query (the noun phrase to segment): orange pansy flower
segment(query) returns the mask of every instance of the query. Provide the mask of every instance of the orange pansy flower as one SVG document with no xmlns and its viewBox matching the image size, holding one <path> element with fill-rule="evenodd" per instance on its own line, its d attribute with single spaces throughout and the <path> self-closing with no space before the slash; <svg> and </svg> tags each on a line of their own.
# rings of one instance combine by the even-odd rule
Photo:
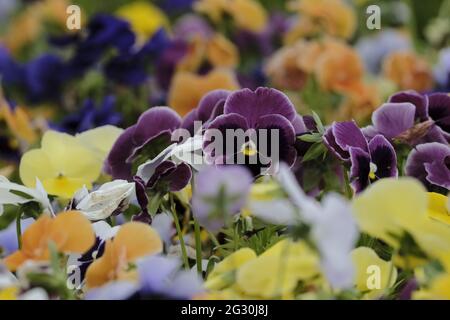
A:
<svg viewBox="0 0 450 320">
<path fill-rule="evenodd" d="M 127 267 L 138 258 L 148 255 L 158 253 L 162 251 L 162 242 L 159 236 L 155 230 L 146 224 L 138 222 L 130 222 L 121 226 L 115 237 L 111 240 L 106 240 L 104 254 L 90 265 L 86 273 L 86 286 L 89 288 L 97 287 L 114 280 L 128 278 L 131 272 L 127 272 Z"/>
<path fill-rule="evenodd" d="M 57 252 L 74 253 L 83 253 L 92 247 L 95 241 L 95 234 L 91 224 L 87 218 L 81 213 L 77 211 L 69 211 L 58 214 L 54 219 L 47 215 L 42 215 L 22 234 L 22 248 L 4 259 L 4 263 L 11 271 L 15 271 L 24 263 L 29 260 L 36 261 L 47 261 L 50 257 L 49 243 L 52 242 L 56 245 Z"/>
</svg>

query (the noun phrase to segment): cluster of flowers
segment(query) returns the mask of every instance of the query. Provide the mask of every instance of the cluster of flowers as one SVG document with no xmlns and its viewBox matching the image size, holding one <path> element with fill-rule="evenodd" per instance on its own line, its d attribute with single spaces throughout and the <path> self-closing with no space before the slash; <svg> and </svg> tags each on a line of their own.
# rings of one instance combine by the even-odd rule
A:
<svg viewBox="0 0 450 320">
<path fill-rule="evenodd" d="M 383 9 L 410 13 L 386 18 L 392 28 L 372 33 L 358 29 L 358 16 L 366 11 L 361 1 L 323 0 L 270 1 L 220 0 L 114 1 L 100 12 L 95 4 L 85 5 L 82 30 L 64 31 L 67 4 L 64 0 L 47 0 L 25 5 L 13 0 L 0 2 L 0 122 L 0 299 L 450 299 L 450 52 L 447 44 L 450 27 L 441 17 L 432 18 L 422 37 L 397 27 L 410 25 L 416 8 L 399 1 L 380 2 Z M 417 54 L 425 50 L 433 53 L 433 61 Z M 230 130 L 244 135 L 232 135 L 231 148 L 228 139 Z M 443 2 L 442 11 L 449 10 L 448 2 Z"/>
</svg>

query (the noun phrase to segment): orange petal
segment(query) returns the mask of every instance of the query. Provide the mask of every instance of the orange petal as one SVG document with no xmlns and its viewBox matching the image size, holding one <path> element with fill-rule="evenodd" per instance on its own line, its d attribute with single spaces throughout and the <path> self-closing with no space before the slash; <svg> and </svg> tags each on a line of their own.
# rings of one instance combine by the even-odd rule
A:
<svg viewBox="0 0 450 320">
<path fill-rule="evenodd" d="M 3 260 L 4 263 L 10 271 L 16 271 L 24 262 L 28 260 L 28 256 L 24 255 L 22 251 L 18 250 L 4 259 Z"/>
<path fill-rule="evenodd" d="M 125 260 L 129 262 L 146 255 L 158 253 L 162 251 L 162 243 L 160 238 L 156 231 L 146 224 L 138 222 L 130 222 L 123 225 L 119 230 L 113 241 L 116 256 L 117 254 L 120 259 L 125 254 Z"/>
<path fill-rule="evenodd" d="M 115 259 L 114 247 L 113 246 L 111 240 L 107 240 L 105 244 L 105 248 L 104 253 L 99 259 L 97 259 L 88 267 L 85 278 L 86 280 L 86 286 L 89 288 L 97 287 L 103 285 L 103 284 L 115 279 L 116 275 L 117 267 L 117 259 Z"/>
<path fill-rule="evenodd" d="M 59 251 L 66 252 L 84 253 L 94 245 L 95 241 L 95 233 L 89 220 L 81 213 L 77 211 L 68 211 L 57 215 L 52 222 L 49 238 L 54 241 Z"/>
<path fill-rule="evenodd" d="M 33 258 L 36 256 L 42 256 L 48 247 L 48 232 L 52 222 L 50 216 L 44 214 L 39 217 L 22 235 L 22 250 L 25 254 L 31 258 Z"/>
</svg>

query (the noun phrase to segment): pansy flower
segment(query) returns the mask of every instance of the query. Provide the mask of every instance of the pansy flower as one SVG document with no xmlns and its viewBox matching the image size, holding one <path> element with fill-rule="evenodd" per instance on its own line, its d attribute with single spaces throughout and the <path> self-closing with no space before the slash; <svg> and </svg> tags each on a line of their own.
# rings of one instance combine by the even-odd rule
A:
<svg viewBox="0 0 450 320">
<path fill-rule="evenodd" d="M 260 175 L 264 166 L 263 161 L 271 166 L 273 157 L 279 156 L 279 160 L 291 165 L 294 163 L 297 153 L 294 147 L 296 140 L 296 135 L 306 131 L 302 118 L 298 115 L 288 97 L 278 90 L 260 87 L 254 91 L 247 89 L 238 90 L 229 95 L 225 101 L 223 114 L 215 118 L 208 126 L 205 133 L 205 153 L 214 163 L 227 163 L 231 160 L 236 164 L 244 164 L 236 162 L 241 156 L 246 160 L 245 165 L 249 168 L 254 176 Z M 234 141 L 227 141 L 230 130 L 235 133 L 243 132 L 246 136 L 237 143 L 232 150 L 227 145 Z M 225 145 L 211 148 L 213 136 L 217 131 L 221 133 Z M 272 133 L 278 133 L 278 141 L 268 141 L 273 139 Z M 278 143 L 278 151 L 271 143 Z M 222 153 L 217 149 L 223 148 Z M 266 132 L 265 136 L 260 132 Z M 279 152 L 278 156 L 275 152 Z"/>
<path fill-rule="evenodd" d="M 176 112 L 167 107 L 153 107 L 141 115 L 136 124 L 126 129 L 123 133 L 117 140 L 108 156 L 105 164 L 107 172 L 111 174 L 115 179 L 125 179 L 131 181 L 133 176 L 137 173 L 138 167 L 143 164 L 148 160 L 152 160 L 156 158 L 173 143 L 172 138 L 172 134 L 180 127 L 181 119 Z M 188 182 L 191 176 L 190 168 L 185 163 L 176 164 L 172 161 L 169 160 L 165 161 L 161 161 L 144 180 L 145 185 L 150 188 L 155 188 L 157 183 L 164 184 L 168 184 L 170 190 L 175 191 L 181 190 Z"/>
<path fill-rule="evenodd" d="M 93 245 L 95 237 L 94 232 L 90 223 L 80 212 L 74 211 L 69 211 L 58 214 L 54 219 L 44 214 L 25 231 L 22 236 L 22 248 L 5 258 L 4 262 L 11 271 L 15 271 L 24 263 L 29 260 L 34 261 L 48 261 L 50 257 L 49 245 L 51 242 L 55 245 L 58 252 L 71 253 L 83 253 Z"/>
<path fill-rule="evenodd" d="M 149 226 L 139 222 L 130 222 L 121 226 L 119 230 L 112 240 L 110 239 L 106 241 L 103 255 L 95 260 L 88 268 L 86 274 L 86 287 L 91 288 L 98 287 L 108 282 L 116 280 L 133 278 L 133 275 L 129 273 L 130 269 L 130 264 L 133 264 L 137 259 L 147 255 L 158 253 L 162 251 L 162 242 L 156 231 Z"/>
<path fill-rule="evenodd" d="M 450 113 L 450 96 L 444 93 L 436 93 L 429 95 L 422 95 L 414 91 L 410 90 L 397 93 L 390 97 L 389 102 L 384 104 L 373 113 L 372 118 L 372 126 L 364 127 L 364 133 L 369 137 L 379 133 L 391 140 L 396 139 L 414 145 L 424 142 L 438 142 L 446 144 L 450 141 L 450 129 L 449 125 Z"/>
<path fill-rule="evenodd" d="M 350 175 L 352 186 L 356 192 L 360 192 L 370 184 L 378 179 L 389 177 L 394 177 L 398 175 L 396 152 L 390 142 L 383 135 L 377 135 L 368 142 L 360 129 L 353 120 L 346 122 L 336 122 L 326 130 L 323 139 L 328 148 L 336 157 L 345 162 L 350 163 Z"/>
<path fill-rule="evenodd" d="M 407 159 L 405 170 L 406 174 L 416 178 L 423 182 L 429 189 L 434 186 L 438 186 L 443 188 L 450 189 L 450 146 L 435 142 L 417 145 L 410 153 Z"/>
</svg>

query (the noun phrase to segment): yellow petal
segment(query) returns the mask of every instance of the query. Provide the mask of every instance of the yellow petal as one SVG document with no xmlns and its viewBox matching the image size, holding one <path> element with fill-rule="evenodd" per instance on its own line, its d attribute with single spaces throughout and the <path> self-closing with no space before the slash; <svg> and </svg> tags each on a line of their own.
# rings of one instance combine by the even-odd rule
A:
<svg viewBox="0 0 450 320">
<path fill-rule="evenodd" d="M 411 230 L 423 223 L 426 216 L 428 201 L 426 191 L 422 185 L 417 180 L 410 178 L 402 178 L 398 179 L 388 178 L 379 181 L 367 188 L 362 194 L 355 199 L 353 205 L 355 214 L 361 229 L 371 235 L 382 239 L 393 246 L 398 246 L 396 239 L 389 233 L 402 234 L 403 230 Z"/>
<path fill-rule="evenodd" d="M 123 129 L 110 125 L 106 125 L 89 130 L 77 135 L 76 138 L 85 145 L 93 149 L 99 156 L 102 162 L 106 158 L 116 140 L 120 136 L 123 131 Z"/>
<path fill-rule="evenodd" d="M 386 288 L 391 287 L 395 282 L 397 278 L 397 271 L 392 262 L 385 261 L 378 257 L 378 255 L 371 248 L 365 247 L 360 247 L 353 250 L 351 255 L 355 268 L 355 284 L 357 289 L 362 292 L 370 292 L 368 296 L 370 298 L 376 298 L 383 294 Z"/>
<path fill-rule="evenodd" d="M 64 176 L 54 178 L 41 180 L 43 185 L 48 194 L 55 195 L 67 199 L 71 198 L 75 193 L 78 190 L 85 186 L 90 189 L 92 184 L 84 179 L 68 178 Z"/>
<path fill-rule="evenodd" d="M 49 233 L 49 239 L 55 242 L 59 251 L 69 253 L 69 252 L 78 253 L 83 253 L 90 249 L 95 244 L 95 234 L 92 226 L 88 219 L 81 213 L 77 211 L 68 211 L 59 214 L 53 219 Z"/>
<path fill-rule="evenodd" d="M 48 179 L 52 179 L 57 177 L 57 170 L 53 166 L 47 154 L 41 149 L 35 149 L 27 152 L 22 156 L 20 164 L 20 177 L 25 186 L 31 187 L 35 187 L 36 177 L 41 181 Z"/>
<path fill-rule="evenodd" d="M 137 222 L 130 222 L 123 225 L 119 230 L 113 241 L 114 248 L 119 256 L 125 255 L 126 261 L 130 262 L 138 258 L 146 255 L 158 253 L 162 251 L 162 242 L 157 232 L 151 227 L 143 223 Z"/>
<path fill-rule="evenodd" d="M 81 143 L 74 137 L 67 134 L 54 131 L 46 131 L 42 140 L 42 150 L 47 153 L 47 155 L 53 166 L 58 172 L 57 176 L 61 175 L 70 178 L 84 179 L 88 182 L 92 182 L 96 180 L 100 174 L 102 163 L 98 158 L 95 153 Z"/>
<path fill-rule="evenodd" d="M 429 201 L 428 214 L 430 218 L 431 218 L 444 223 L 448 225 L 450 225 L 450 213 L 447 208 L 447 205 L 448 197 L 445 196 L 441 194 L 432 192 L 428 192 Z"/>
</svg>

